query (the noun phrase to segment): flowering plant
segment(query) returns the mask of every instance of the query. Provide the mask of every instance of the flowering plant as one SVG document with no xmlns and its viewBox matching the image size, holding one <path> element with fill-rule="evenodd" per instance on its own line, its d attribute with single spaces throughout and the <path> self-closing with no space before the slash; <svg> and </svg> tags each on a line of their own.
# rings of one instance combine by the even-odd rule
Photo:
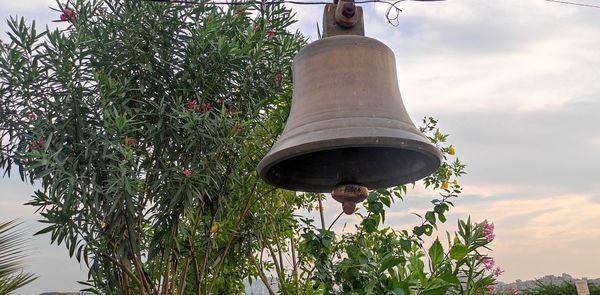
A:
<svg viewBox="0 0 600 295">
<path fill-rule="evenodd" d="M 457 180 L 464 172 L 464 165 L 452 157 L 456 152 L 455 147 L 443 147 L 447 137 L 436 128 L 436 120 L 427 117 L 423 123 L 422 131 L 433 134 L 430 138 L 444 153 L 444 160 L 437 172 L 423 180 L 425 186 L 441 193 L 441 198 L 432 200 L 433 209 L 418 215 L 422 221 L 410 231 L 405 229 L 398 230 L 384 225 L 387 210 L 395 201 L 402 200 L 409 192 L 408 186 L 372 191 L 355 216 L 358 221 L 353 232 L 341 235 L 331 230 L 337 219 L 327 226 L 322 216 L 320 224 L 310 217 L 300 217 L 300 223 L 293 219 L 288 222 L 277 220 L 278 214 L 270 221 L 293 229 L 284 236 L 276 233 L 264 237 L 276 246 L 273 250 L 254 258 L 264 266 L 259 269 L 259 277 L 264 278 L 270 269 L 276 273 L 279 290 L 287 294 L 424 294 L 428 295 L 461 294 L 487 294 L 493 292 L 496 278 L 501 272 L 491 257 L 484 254 L 494 238 L 494 225 L 488 222 L 474 223 L 469 219 L 458 221 L 458 231 L 453 235 L 448 234 L 446 247 L 436 236 L 437 225 L 446 222 L 446 215 L 452 205 L 452 199 L 458 197 L 462 190 Z M 293 198 L 283 197 L 284 202 L 294 210 L 303 209 L 308 211 L 315 210 L 321 214 L 324 210 L 319 201 L 325 196 L 316 194 L 304 194 Z M 293 263 L 287 267 L 282 262 L 288 258 Z M 290 248 L 279 247 L 288 244 Z M 312 207 L 315 201 L 320 204 Z"/>
<path fill-rule="evenodd" d="M 172 1 L 66 0 L 57 2 L 57 29 L 38 30 L 22 18 L 8 20 L 11 43 L 0 47 L 0 166 L 8 175 L 17 171 L 23 180 L 38 183 L 38 189 L 28 202 L 40 212 L 45 228 L 38 233 L 50 235 L 51 242 L 66 246 L 66 252 L 88 266 L 90 278 L 85 287 L 99 294 L 235 294 L 243 289 L 243 280 L 256 272 L 249 256 L 265 246 L 256 242 L 266 226 L 257 221 L 262 215 L 273 214 L 275 207 L 262 205 L 278 193 L 259 180 L 253 172 L 261 155 L 265 154 L 283 126 L 291 98 L 290 65 L 295 54 L 306 41 L 301 35 L 288 30 L 293 21 L 291 11 L 280 4 L 239 3 L 237 12 L 205 1 L 194 1 L 194 5 Z"/>
</svg>

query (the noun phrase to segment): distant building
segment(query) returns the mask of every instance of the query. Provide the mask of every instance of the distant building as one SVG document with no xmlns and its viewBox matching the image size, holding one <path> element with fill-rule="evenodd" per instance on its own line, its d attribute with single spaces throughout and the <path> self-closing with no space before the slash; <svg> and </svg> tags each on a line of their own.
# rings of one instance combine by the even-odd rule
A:
<svg viewBox="0 0 600 295">
<path fill-rule="evenodd" d="M 548 275 L 541 278 L 540 279 L 523 281 L 519 279 L 512 283 L 504 283 L 500 282 L 498 285 L 498 291 L 507 291 L 511 289 L 523 290 L 532 289 L 538 286 L 538 282 L 544 285 L 552 285 L 550 284 L 558 285 L 564 282 L 573 283 L 578 279 L 573 277 L 568 274 L 564 273 L 560 276 Z M 588 281 L 588 285 L 590 283 L 600 286 L 600 278 L 596 279 L 592 279 L 582 278 Z"/>
</svg>

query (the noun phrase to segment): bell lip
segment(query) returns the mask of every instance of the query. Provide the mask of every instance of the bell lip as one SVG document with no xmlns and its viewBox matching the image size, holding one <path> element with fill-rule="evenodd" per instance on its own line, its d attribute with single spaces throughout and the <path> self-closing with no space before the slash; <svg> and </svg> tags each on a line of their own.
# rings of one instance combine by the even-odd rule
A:
<svg viewBox="0 0 600 295">
<path fill-rule="evenodd" d="M 325 46 L 329 43 L 332 43 L 332 46 L 340 46 L 339 42 L 347 41 L 348 43 L 357 42 L 376 44 L 382 50 L 387 51 L 390 55 L 394 56 L 393 50 L 384 43 L 374 38 L 369 37 L 365 36 L 355 35 L 335 35 L 317 40 L 308 44 L 299 50 L 297 54 L 293 58 L 294 65 L 298 59 L 312 51 L 316 50 L 315 47 Z"/>
<path fill-rule="evenodd" d="M 270 185 L 279 188 L 294 191 L 325 193 L 331 192 L 333 188 L 311 189 L 299 189 L 292 186 L 282 186 L 271 181 L 266 174 L 272 167 L 282 162 L 291 158 L 310 153 L 318 152 L 336 149 L 350 148 L 371 147 L 389 148 L 393 149 L 414 151 L 418 152 L 433 163 L 434 169 L 423 170 L 421 174 L 416 175 L 417 178 L 407 182 L 393 184 L 383 183 L 385 184 L 367 186 L 369 190 L 393 187 L 417 181 L 431 174 L 437 170 L 441 164 L 443 155 L 441 151 L 431 143 L 424 141 L 409 139 L 403 139 L 388 137 L 378 137 L 376 143 L 373 137 L 356 137 L 347 139 L 353 143 L 344 144 L 340 144 L 340 139 L 331 139 L 306 143 L 294 146 L 294 150 L 303 150 L 303 152 L 290 153 L 291 148 L 275 150 L 275 145 L 271 150 L 259 163 L 256 170 L 260 178 Z"/>
</svg>

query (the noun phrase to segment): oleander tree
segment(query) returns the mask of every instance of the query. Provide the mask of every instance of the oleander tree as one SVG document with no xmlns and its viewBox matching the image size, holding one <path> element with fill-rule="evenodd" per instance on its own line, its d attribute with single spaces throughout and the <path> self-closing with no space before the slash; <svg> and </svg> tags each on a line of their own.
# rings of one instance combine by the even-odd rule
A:
<svg viewBox="0 0 600 295">
<path fill-rule="evenodd" d="M 38 31 L 34 23 L 28 24 L 22 19 L 9 19 L 11 43 L 5 46 L 0 58 L 0 134 L 3 144 L 0 153 L 0 164 L 8 174 L 14 165 L 23 180 L 40 184 L 29 203 L 37 208 L 47 226 L 38 234 L 50 234 L 53 243 L 66 245 L 69 254 L 89 266 L 90 288 L 101 294 L 227 294 L 241 291 L 243 278 L 253 274 L 250 257 L 257 250 L 256 235 L 262 225 L 254 220 L 276 191 L 256 179 L 254 168 L 282 127 L 291 93 L 290 68 L 292 57 L 305 42 L 301 35 L 286 30 L 293 22 L 291 11 L 281 5 L 263 5 L 259 3 L 241 3 L 232 9 L 203 2 L 193 4 L 132 0 L 77 1 L 57 3 L 56 12 L 59 29 Z"/>
<path fill-rule="evenodd" d="M 38 30 L 34 24 L 15 18 L 8 19 L 10 43 L 0 48 L 0 165 L 9 177 L 14 170 L 22 180 L 40 185 L 27 204 L 36 207 L 46 227 L 37 233 L 50 235 L 52 243 L 65 246 L 69 255 L 89 267 L 86 289 L 99 294 L 236 294 L 244 292 L 243 279 L 261 280 L 271 293 L 296 294 L 480 294 L 490 291 L 494 281 L 493 263 L 484 251 L 493 238 L 490 224 L 459 221 L 459 231 L 447 237 L 447 247 L 441 241 L 425 242 L 436 230 L 462 189 L 456 180 L 464 173 L 464 166 L 454 156 L 454 147 L 446 143 L 447 136 L 437 129 L 435 119 L 425 118 L 421 128 L 445 154 L 440 170 L 424 180 L 425 186 L 441 194 L 432 200 L 433 208 L 421 215 L 422 223 L 412 229 L 396 230 L 384 225 L 386 209 L 409 193 L 410 185 L 372 192 L 358 212 L 355 233 L 336 234 L 323 216 L 322 195 L 289 192 L 272 188 L 258 178 L 254 169 L 282 131 L 291 101 L 291 62 L 296 52 L 307 42 L 301 34 L 290 31 L 294 13 L 281 3 L 243 2 L 222 6 L 203 1 L 74 0 L 56 3 L 57 29 Z M 302 213 L 316 210 L 321 214 L 320 223 Z M 269 284 L 272 277 L 276 278 L 276 287 Z"/>
</svg>

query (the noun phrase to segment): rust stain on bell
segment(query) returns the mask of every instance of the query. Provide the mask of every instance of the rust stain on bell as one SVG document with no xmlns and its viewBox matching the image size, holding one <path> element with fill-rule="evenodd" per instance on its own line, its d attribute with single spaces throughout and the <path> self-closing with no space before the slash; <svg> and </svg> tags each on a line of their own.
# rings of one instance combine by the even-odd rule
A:
<svg viewBox="0 0 600 295">
<path fill-rule="evenodd" d="M 374 39 L 358 35 L 345 35 L 341 34 L 321 39 L 306 46 L 295 57 L 293 65 L 293 94 L 291 110 L 283 133 L 267 155 L 262 159 L 257 168 L 260 177 L 272 185 L 289 190 L 312 192 L 330 192 L 339 185 L 353 184 L 374 189 L 391 187 L 415 181 L 433 173 L 440 165 L 442 154 L 413 124 L 403 104 L 398 87 L 394 53 L 386 45 Z"/>
</svg>

